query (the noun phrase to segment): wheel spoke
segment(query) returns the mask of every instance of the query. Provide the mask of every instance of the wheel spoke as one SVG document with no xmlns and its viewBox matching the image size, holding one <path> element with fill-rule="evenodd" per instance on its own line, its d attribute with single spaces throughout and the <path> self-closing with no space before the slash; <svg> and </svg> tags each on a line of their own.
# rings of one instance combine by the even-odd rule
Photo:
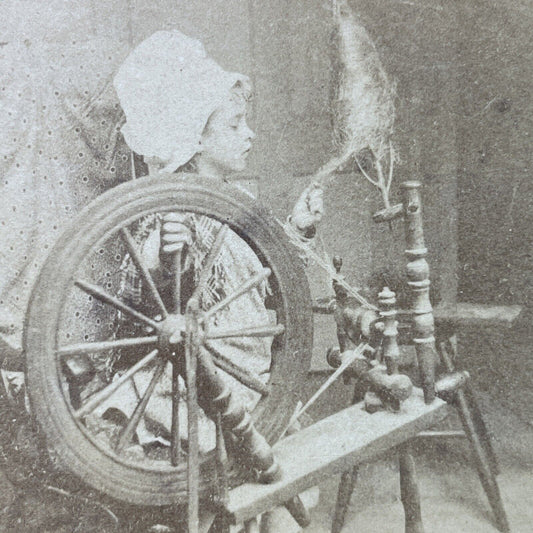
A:
<svg viewBox="0 0 533 533">
<path fill-rule="evenodd" d="M 163 373 L 166 363 L 164 360 L 160 360 L 155 370 L 151 380 L 142 397 L 135 409 L 127 425 L 120 434 L 115 450 L 117 453 L 121 453 L 124 448 L 130 441 L 144 413 L 155 388 Z"/>
<path fill-rule="evenodd" d="M 259 377 L 237 365 L 219 351 L 210 343 L 206 343 L 205 348 L 211 355 L 214 364 L 226 373 L 248 388 L 264 396 L 269 395 L 269 387 L 261 381 Z"/>
<path fill-rule="evenodd" d="M 152 351 L 139 361 L 115 381 L 111 382 L 109 385 L 92 395 L 82 407 L 74 412 L 74 417 L 79 419 L 90 413 L 111 396 L 116 390 L 136 373 L 153 360 L 158 354 L 158 350 L 156 349 Z"/>
<path fill-rule="evenodd" d="M 135 346 L 142 346 L 154 344 L 158 341 L 158 336 L 148 336 L 146 337 L 140 337 L 120 339 L 112 341 L 91 342 L 67 345 L 57 349 L 57 354 L 62 356 L 71 355 L 78 355 L 98 352 L 113 349 Z"/>
<path fill-rule="evenodd" d="M 157 288 L 150 273 L 137 249 L 131 234 L 127 228 L 121 228 L 121 235 L 128 249 L 128 251 L 132 259 L 149 289 L 152 296 L 160 309 L 163 318 L 167 318 L 168 313 Z"/>
<path fill-rule="evenodd" d="M 172 397 L 172 408 L 171 431 L 171 454 L 170 452 L 172 466 L 178 466 L 181 452 L 180 435 L 179 412 L 180 397 L 179 384 L 179 372 L 178 365 L 175 361 L 173 364 Z"/>
<path fill-rule="evenodd" d="M 210 275 L 216 259 L 219 253 L 229 228 L 226 224 L 223 224 L 218 231 L 214 242 L 209 252 L 203 268 L 200 274 L 199 280 L 192 297 L 195 298 L 199 298 L 205 289 L 209 280 Z"/>
<path fill-rule="evenodd" d="M 181 312 L 181 280 L 182 270 L 181 266 L 182 258 L 182 247 L 172 252 L 173 270 L 174 279 L 173 290 L 173 313 L 180 314 Z"/>
<path fill-rule="evenodd" d="M 235 291 L 213 306 L 204 313 L 203 321 L 205 321 L 235 300 L 261 283 L 270 276 L 271 272 L 270 268 L 265 268 L 244 283 Z"/>
<path fill-rule="evenodd" d="M 229 496 L 228 491 L 228 468 L 229 464 L 227 451 L 225 441 L 224 431 L 222 423 L 222 416 L 219 410 L 216 414 L 215 422 L 216 434 L 216 446 L 215 450 L 216 464 L 216 476 L 217 496 L 221 504 L 227 504 Z"/>
<path fill-rule="evenodd" d="M 82 280 L 77 280 L 73 283 L 84 291 L 98 299 L 104 303 L 106 303 L 119 310 L 143 322 L 158 331 L 161 325 L 136 310 L 125 304 L 117 298 L 107 293 L 100 287 L 91 283 L 86 282 Z"/>
<path fill-rule="evenodd" d="M 187 396 L 188 444 L 187 484 L 188 490 L 188 533 L 198 533 L 199 491 L 199 444 L 197 378 L 198 338 L 197 305 L 197 300 L 193 300 L 194 304 L 190 300 L 188 305 L 187 318 L 185 356 Z"/>
<path fill-rule="evenodd" d="M 286 330 L 282 323 L 275 325 L 271 325 L 252 327 L 233 330 L 231 329 L 222 329 L 216 328 L 209 330 L 205 337 L 207 340 L 230 338 L 237 337 L 273 337 L 281 334 Z"/>
</svg>

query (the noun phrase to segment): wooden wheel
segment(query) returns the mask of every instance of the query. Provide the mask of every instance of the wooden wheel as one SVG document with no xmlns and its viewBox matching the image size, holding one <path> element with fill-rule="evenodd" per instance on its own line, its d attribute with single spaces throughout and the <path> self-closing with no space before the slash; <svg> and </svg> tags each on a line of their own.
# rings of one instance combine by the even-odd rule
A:
<svg viewBox="0 0 533 533">
<path fill-rule="evenodd" d="M 103 493 L 134 504 L 163 505 L 187 502 L 187 461 L 196 453 L 185 429 L 194 416 L 187 408 L 187 396 L 197 384 L 199 405 L 199 493 L 204 497 L 210 494 L 215 460 L 215 433 L 209 383 L 191 377 L 184 362 L 190 347 L 190 303 L 199 302 L 193 321 L 197 331 L 195 346 L 213 363 L 238 402 L 250 410 L 255 426 L 270 444 L 280 437 L 293 413 L 310 363 L 312 335 L 312 317 L 308 285 L 302 264 L 278 224 L 246 194 L 227 184 L 190 176 L 145 178 L 124 184 L 101 196 L 80 214 L 58 241 L 38 277 L 29 306 L 24 339 L 27 368 L 27 383 L 32 409 L 53 451 L 69 470 Z M 170 272 L 156 265 L 157 253 L 150 252 L 161 215 L 170 212 L 181 212 L 192 226 L 192 243 L 176 259 Z M 241 468 L 231 467 L 230 483 L 237 484 L 242 478 Z"/>
</svg>

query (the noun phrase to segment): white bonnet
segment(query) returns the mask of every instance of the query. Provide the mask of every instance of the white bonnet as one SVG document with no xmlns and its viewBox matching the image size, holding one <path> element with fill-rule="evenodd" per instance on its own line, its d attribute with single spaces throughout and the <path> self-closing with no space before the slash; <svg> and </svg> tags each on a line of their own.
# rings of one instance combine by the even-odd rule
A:
<svg viewBox="0 0 533 533">
<path fill-rule="evenodd" d="M 198 151 L 199 141 L 210 116 L 228 97 L 230 89 L 239 81 L 249 82 L 245 75 L 224 71 L 215 61 L 208 57 L 201 42 L 175 31 L 158 31 L 137 46 L 129 55 L 119 69 L 114 79 L 114 85 L 126 117 L 122 132 L 127 143 L 132 150 L 147 157 L 155 157 L 171 165 L 171 171 L 188 162 Z"/>
</svg>

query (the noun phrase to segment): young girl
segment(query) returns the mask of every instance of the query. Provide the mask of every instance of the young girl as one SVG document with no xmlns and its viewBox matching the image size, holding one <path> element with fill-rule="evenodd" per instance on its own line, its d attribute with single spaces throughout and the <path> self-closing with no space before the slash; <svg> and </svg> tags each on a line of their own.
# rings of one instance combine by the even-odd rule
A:
<svg viewBox="0 0 533 533">
<path fill-rule="evenodd" d="M 113 82 L 126 117 L 122 132 L 131 149 L 144 157 L 151 174 L 175 173 L 177 179 L 186 179 L 187 173 L 193 173 L 216 180 L 223 180 L 227 174 L 244 170 L 255 135 L 246 122 L 247 103 L 251 95 L 251 85 L 247 77 L 236 73 L 228 73 L 207 56 L 201 43 L 176 31 L 160 31 L 139 45 L 122 64 Z M 176 212 L 144 220 L 134 236 L 148 267 L 164 287 L 164 279 L 170 279 L 175 253 L 183 254 L 182 277 L 183 304 L 193 289 L 208 248 L 220 226 L 219 222 L 208 217 L 182 213 Z M 205 310 L 259 271 L 262 264 L 242 239 L 230 230 L 227 235 L 201 301 Z M 238 299 L 216 316 L 216 327 L 248 327 L 273 321 L 263 302 L 270 288 L 264 283 L 257 289 Z M 234 362 L 267 378 L 272 338 L 249 338 L 214 342 L 216 349 Z M 294 209 L 289 222 L 304 239 L 309 238 L 322 214 L 322 190 L 311 186 L 302 194 Z M 136 307 L 144 302 L 142 282 L 133 266 L 125 261 L 121 297 Z M 258 395 L 226 376 L 234 394 L 250 409 L 257 400 Z M 205 429 L 202 439 L 204 448 L 213 447 L 213 432 Z M 161 297 L 170 305 L 172 295 L 163 288 Z M 152 416 L 165 426 L 170 422 L 161 419 L 156 411 L 146 416 Z M 127 403 L 122 394 L 120 401 L 123 412 Z M 137 375 L 136 380 L 149 379 L 142 372 Z M 100 411 L 110 407 L 109 403 L 102 406 Z M 136 399 L 132 397 L 131 406 L 133 410 Z"/>
<path fill-rule="evenodd" d="M 250 80 L 241 74 L 225 72 L 220 66 L 207 56 L 201 43 L 175 31 L 160 31 L 144 41 L 128 56 L 115 77 L 114 84 L 126 117 L 122 132 L 126 141 L 133 151 L 143 156 L 151 174 L 176 173 L 176 179 L 185 179 L 188 172 L 216 180 L 223 180 L 228 174 L 244 170 L 255 135 L 246 122 L 247 104 L 251 96 Z M 211 242 L 220 225 L 217 221 L 204 216 L 181 213 L 177 211 L 147 222 L 135 238 L 149 267 L 158 279 L 164 279 L 166 272 L 171 272 L 175 253 L 183 254 L 182 300 L 186 300 L 188 276 L 196 279 L 204 257 L 203 242 Z M 226 237 L 202 302 L 209 307 L 234 290 L 260 269 L 261 265 L 257 257 L 242 239 L 230 231 Z M 273 338 L 218 341 L 217 350 L 237 364 L 267 378 L 270 362 L 270 345 Z M 217 316 L 217 326 L 244 327 L 273 320 L 263 302 L 269 288 L 264 284 L 256 291 L 251 291 L 235 301 Z M 311 186 L 303 192 L 287 221 L 303 240 L 311 238 L 322 215 L 322 189 Z M 133 269 L 127 268 L 123 286 L 123 298 L 137 305 L 142 301 L 142 286 Z M 233 395 L 248 408 L 252 408 L 259 396 L 226 375 Z M 205 450 L 214 447 L 212 424 L 205 416 L 200 423 L 200 445 Z M 153 409 L 146 412 L 146 417 L 152 417 L 167 427 L 169 422 L 161 418 L 162 411 L 168 413 L 169 409 Z M 152 404 L 160 407 L 167 392 L 161 386 L 159 390 L 160 401 Z M 148 380 L 150 373 L 136 375 L 136 381 Z M 120 407 L 123 411 L 127 403 L 123 394 L 120 399 Z M 163 291 L 162 297 L 170 303 L 171 296 Z M 132 396 L 131 410 L 139 399 Z M 138 388 L 147 387 L 139 382 Z"/>
<path fill-rule="evenodd" d="M 242 74 L 226 72 L 207 55 L 201 43 L 176 31 L 166 32 L 161 31 L 142 42 L 128 57 L 115 77 L 114 84 L 126 117 L 122 132 L 126 141 L 133 151 L 143 156 L 152 172 L 195 172 L 201 175 L 222 179 L 228 174 L 244 170 L 254 134 L 246 123 L 247 103 L 251 96 L 250 80 Z M 294 208 L 291 223 L 305 236 L 322 217 L 322 190 L 316 186 L 305 190 Z"/>
<path fill-rule="evenodd" d="M 122 132 L 127 143 L 134 152 L 143 156 L 151 175 L 175 173 L 177 179 L 186 179 L 189 172 L 213 179 L 213 186 L 229 174 L 244 170 L 255 135 L 246 122 L 247 104 L 251 96 L 251 85 L 247 76 L 227 72 L 207 56 L 202 44 L 176 31 L 160 31 L 144 41 L 128 56 L 115 77 L 114 84 L 126 117 Z M 141 223 L 134 237 L 147 265 L 158 281 L 170 278 L 176 254 L 182 258 L 182 306 L 196 283 L 205 255 L 206 243 L 212 242 L 220 226 L 219 222 L 208 217 L 180 212 L 178 206 L 175 212 L 149 218 Z M 229 230 L 201 301 L 204 309 L 209 307 L 237 288 L 261 268 L 259 259 L 239 236 Z M 215 326 L 223 328 L 246 327 L 275 321 L 263 302 L 270 289 L 264 282 L 258 289 L 246 293 L 217 315 Z M 271 337 L 216 341 L 214 348 L 233 362 L 267 378 L 270 361 Z M 312 185 L 302 193 L 287 222 L 302 240 L 311 239 L 322 216 L 322 189 Z M 119 408 L 129 417 L 139 399 L 132 389 L 145 389 L 151 373 L 138 372 L 132 383 L 130 402 L 126 391 L 100 407 L 97 415 L 112 407 Z M 122 298 L 138 307 L 144 300 L 142 282 L 126 259 L 124 266 Z M 169 421 L 160 416 L 170 410 L 161 408 L 162 402 L 168 401 L 169 378 L 156 392 L 159 398 L 146 412 L 145 417 L 156 420 L 168 429 Z M 234 396 L 248 408 L 252 409 L 259 396 L 229 376 L 225 376 Z M 212 423 L 204 416 L 200 422 L 200 446 L 205 451 L 214 447 Z M 162 299 L 171 306 L 172 294 L 162 289 Z M 186 439 L 186 427 L 182 431 Z"/>
</svg>

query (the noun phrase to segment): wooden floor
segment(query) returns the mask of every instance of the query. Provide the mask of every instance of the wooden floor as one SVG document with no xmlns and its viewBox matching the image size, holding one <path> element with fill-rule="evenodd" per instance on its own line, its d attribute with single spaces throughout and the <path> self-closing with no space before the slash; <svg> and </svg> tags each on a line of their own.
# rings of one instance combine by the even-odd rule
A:
<svg viewBox="0 0 533 533">
<path fill-rule="evenodd" d="M 444 443 L 430 443 L 426 440 L 418 446 L 415 456 L 421 494 L 423 518 L 426 532 L 437 533 L 486 533 L 497 532 L 488 503 L 471 462 L 467 443 L 454 439 Z M 496 444 L 501 458 L 502 472 L 499 477 L 500 488 L 513 533 L 531 533 L 533 529 L 533 429 L 492 405 L 490 422 L 499 426 L 500 430 Z M 403 510 L 399 497 L 399 475 L 395 458 L 389 457 L 380 461 L 367 464 L 360 469 L 359 480 L 351 501 L 343 531 L 347 533 L 363 532 L 368 533 L 403 533 Z M 337 488 L 338 475 L 320 485 L 320 503 L 312 512 L 313 521 L 306 533 L 329 533 Z M 491 402 L 485 397 L 484 405 L 491 406 Z M 288 525 L 292 519 L 287 517 Z"/>
</svg>

